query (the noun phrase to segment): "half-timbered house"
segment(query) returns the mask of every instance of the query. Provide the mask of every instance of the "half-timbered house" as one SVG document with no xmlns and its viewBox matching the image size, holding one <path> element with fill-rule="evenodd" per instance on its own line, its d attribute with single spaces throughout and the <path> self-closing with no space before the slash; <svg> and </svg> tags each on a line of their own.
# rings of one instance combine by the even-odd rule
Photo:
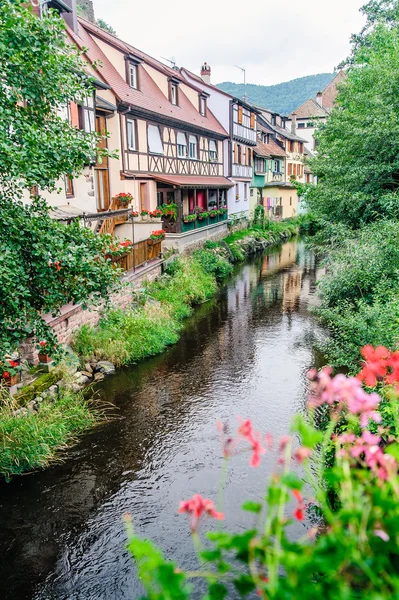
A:
<svg viewBox="0 0 399 600">
<path fill-rule="evenodd" d="M 249 216 L 250 208 L 250 186 L 253 174 L 253 150 L 257 143 L 257 116 L 259 111 L 245 101 L 226 93 L 210 83 L 211 68 L 205 62 L 201 69 L 201 78 L 184 68 L 180 69 L 181 73 L 190 84 L 197 86 L 208 96 L 208 105 L 230 136 L 225 140 L 224 165 L 224 175 L 230 179 L 233 185 L 227 194 L 229 216 L 238 215 Z"/>
<path fill-rule="evenodd" d="M 215 215 L 202 219 L 186 218 L 190 214 L 195 216 L 226 206 L 228 190 L 235 185 L 224 176 L 224 142 L 228 137 L 228 132 L 214 115 L 209 105 L 209 93 L 185 80 L 178 70 L 169 67 L 140 51 L 86 20 L 79 19 L 78 36 L 81 44 L 87 48 L 87 55 L 91 62 L 100 61 L 99 72 L 114 94 L 117 113 L 114 130 L 111 136 L 117 135 L 120 142 L 119 160 L 110 160 L 113 173 L 107 182 L 105 178 L 97 184 L 109 188 L 106 194 L 111 197 L 120 192 L 129 192 L 134 196 L 133 209 L 139 212 L 152 211 L 158 207 L 170 205 L 176 216 L 164 219 L 164 226 L 167 232 L 167 244 L 180 246 L 209 236 L 218 235 L 227 228 L 227 215 Z"/>
</svg>

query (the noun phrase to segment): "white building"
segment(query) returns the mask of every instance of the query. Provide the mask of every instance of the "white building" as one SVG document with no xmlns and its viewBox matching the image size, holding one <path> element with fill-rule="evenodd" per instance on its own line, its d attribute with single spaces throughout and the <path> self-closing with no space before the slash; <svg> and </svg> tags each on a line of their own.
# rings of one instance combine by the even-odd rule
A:
<svg viewBox="0 0 399 600">
<path fill-rule="evenodd" d="M 184 68 L 180 69 L 181 74 L 190 82 L 208 95 L 207 101 L 209 108 L 224 128 L 229 134 L 229 138 L 224 141 L 224 176 L 229 178 L 235 185 L 227 191 L 227 203 L 230 215 L 242 215 L 249 216 L 250 185 L 252 180 L 253 170 L 253 150 L 257 143 L 257 118 L 258 110 L 243 100 L 231 96 L 210 83 L 211 69 L 205 62 L 201 69 L 201 78 Z"/>
</svg>

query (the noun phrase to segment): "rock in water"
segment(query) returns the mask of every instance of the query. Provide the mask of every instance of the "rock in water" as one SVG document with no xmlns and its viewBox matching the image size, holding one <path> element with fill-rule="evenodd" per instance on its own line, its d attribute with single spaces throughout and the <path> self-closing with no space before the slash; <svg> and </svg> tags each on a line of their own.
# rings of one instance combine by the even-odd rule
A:
<svg viewBox="0 0 399 600">
<path fill-rule="evenodd" d="M 108 361 L 99 361 L 96 365 L 95 370 L 96 372 L 100 372 L 104 374 L 105 375 L 110 375 L 115 373 L 115 365 L 112 363 Z"/>
</svg>

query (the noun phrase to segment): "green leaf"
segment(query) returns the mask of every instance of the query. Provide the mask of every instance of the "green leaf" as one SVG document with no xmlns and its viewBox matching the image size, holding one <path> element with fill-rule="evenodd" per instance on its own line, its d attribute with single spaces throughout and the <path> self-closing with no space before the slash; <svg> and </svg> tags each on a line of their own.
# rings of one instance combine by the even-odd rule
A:
<svg viewBox="0 0 399 600">
<path fill-rule="evenodd" d="M 294 416 L 292 424 L 291 431 L 298 432 L 301 438 L 302 444 L 307 448 L 313 449 L 317 444 L 321 442 L 323 438 L 323 434 L 319 431 L 306 422 L 304 417 L 301 413 Z"/>
<path fill-rule="evenodd" d="M 258 514 L 262 511 L 262 504 L 251 501 L 247 501 L 242 505 L 242 509 L 246 511 L 252 512 Z"/>
<path fill-rule="evenodd" d="M 293 472 L 288 472 L 282 476 L 281 481 L 282 483 L 291 489 L 300 490 L 302 489 L 303 485 L 303 481 Z"/>
</svg>

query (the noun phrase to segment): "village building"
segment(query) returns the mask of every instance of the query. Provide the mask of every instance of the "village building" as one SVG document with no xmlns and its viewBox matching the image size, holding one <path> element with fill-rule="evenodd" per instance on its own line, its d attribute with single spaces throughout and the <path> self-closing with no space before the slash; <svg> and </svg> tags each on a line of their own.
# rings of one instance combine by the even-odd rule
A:
<svg viewBox="0 0 399 600">
<path fill-rule="evenodd" d="M 317 141 L 315 138 L 315 133 L 320 126 L 325 123 L 331 111 L 335 104 L 338 93 L 338 86 L 345 81 L 346 77 L 345 72 L 341 70 L 335 76 L 329 84 L 325 87 L 323 91 L 318 92 L 315 99 L 311 98 L 307 100 L 292 112 L 287 119 L 287 125 L 291 125 L 295 119 L 297 130 L 301 137 L 305 139 L 306 148 L 311 152 L 317 151 Z"/>
<path fill-rule="evenodd" d="M 186 81 L 202 90 L 207 95 L 209 107 L 228 133 L 228 137 L 224 143 L 224 176 L 231 180 L 232 186 L 227 193 L 227 199 L 228 213 L 230 217 L 243 217 L 248 218 L 250 214 L 250 188 L 253 175 L 253 151 L 257 143 L 257 119 L 259 111 L 249 103 L 224 92 L 215 86 L 211 84 L 211 67 L 205 62 L 201 69 L 201 78 L 184 68 L 179 69 Z"/>
</svg>

